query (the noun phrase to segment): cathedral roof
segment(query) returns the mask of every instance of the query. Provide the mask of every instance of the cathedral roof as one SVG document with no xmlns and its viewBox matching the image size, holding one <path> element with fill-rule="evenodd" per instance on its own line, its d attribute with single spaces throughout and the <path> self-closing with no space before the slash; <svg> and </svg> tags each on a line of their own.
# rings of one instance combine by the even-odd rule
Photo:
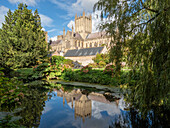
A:
<svg viewBox="0 0 170 128">
<path fill-rule="evenodd" d="M 79 33 L 75 33 L 74 31 L 73 36 L 75 39 L 79 39 L 79 40 L 83 39 Z M 72 32 L 72 31 L 68 31 L 68 32 L 71 36 Z"/>
<path fill-rule="evenodd" d="M 80 49 L 68 50 L 64 56 L 66 57 L 70 57 L 85 56 L 92 56 L 98 54 L 96 53 L 101 53 L 104 47 L 95 47 L 93 48 L 88 48 Z"/>
<path fill-rule="evenodd" d="M 53 46 L 57 45 L 62 42 L 60 41 L 62 40 L 58 40 L 56 41 L 52 41 L 50 45 Z"/>
<path fill-rule="evenodd" d="M 89 34 L 86 38 L 87 39 L 93 39 L 100 38 L 106 35 L 106 32 L 102 31 L 104 32 L 98 32 Z"/>
<path fill-rule="evenodd" d="M 76 33 L 75 32 L 73 36 L 75 37 L 73 38 L 79 39 L 83 39 L 80 34 Z"/>
</svg>

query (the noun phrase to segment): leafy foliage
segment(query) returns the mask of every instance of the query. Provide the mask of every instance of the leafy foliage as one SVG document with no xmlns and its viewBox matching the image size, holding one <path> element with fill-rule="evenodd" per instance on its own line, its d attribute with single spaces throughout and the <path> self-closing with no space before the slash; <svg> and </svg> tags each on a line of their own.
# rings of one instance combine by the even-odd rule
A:
<svg viewBox="0 0 170 128">
<path fill-rule="evenodd" d="M 97 53 L 96 58 L 95 56 L 92 60 L 96 63 L 99 64 L 100 61 L 102 61 L 106 63 L 107 65 L 109 62 L 109 55 L 107 54 L 101 54 Z"/>
<path fill-rule="evenodd" d="M 43 63 L 34 67 L 33 70 L 34 71 L 32 77 L 34 79 L 40 79 L 45 78 L 49 80 L 50 79 L 57 79 L 57 77 L 61 76 L 61 74 L 66 68 L 70 68 L 70 64 L 72 67 L 72 63 L 70 63 L 71 61 L 61 56 L 53 56 L 51 57 L 49 62 Z M 64 64 L 64 63 L 68 63 L 69 64 Z"/>
<path fill-rule="evenodd" d="M 128 78 L 129 78 L 128 75 L 129 77 L 129 72 L 125 71 L 122 71 L 121 74 L 121 81 L 119 84 L 119 82 L 115 76 L 113 75 L 115 74 L 114 69 L 112 72 L 113 67 L 111 66 L 110 68 L 106 68 L 103 72 L 103 70 L 95 70 L 88 67 L 85 67 L 80 70 L 75 70 L 67 69 L 63 72 L 62 73 L 60 78 L 64 80 L 75 81 L 83 82 L 94 83 L 105 85 L 112 85 L 116 86 L 120 84 L 126 84 L 129 82 L 129 84 L 130 86 L 134 86 L 135 81 L 136 81 L 140 78 L 136 76 L 135 76 L 129 81 Z"/>
<path fill-rule="evenodd" d="M 93 68 L 102 68 L 106 66 L 110 61 L 109 54 L 101 54 L 97 53 L 96 58 L 95 56 L 92 60 L 94 61 L 94 63 L 90 63 L 89 66 Z"/>
<path fill-rule="evenodd" d="M 121 67 L 120 64 L 124 56 L 125 50 L 127 57 L 127 63 L 133 70 L 132 75 L 135 74 L 139 70 L 140 72 L 139 81 L 137 81 L 136 86 L 133 90 L 131 94 L 133 101 L 134 105 L 142 111 L 144 115 L 154 106 L 165 106 L 170 108 L 170 90 L 169 85 L 170 81 L 170 47 L 169 43 L 170 37 L 170 5 L 170 1 L 168 0 L 120 0 L 100 0 L 94 5 L 94 10 L 101 10 L 101 17 L 114 18 L 115 21 L 105 22 L 100 28 L 105 30 L 113 39 L 110 52 L 110 56 L 114 58 L 111 59 L 116 61 L 116 71 L 119 71 Z"/>
<path fill-rule="evenodd" d="M 88 73 L 93 69 L 87 65 L 88 66 L 83 67 L 80 71 L 83 73 Z"/>
<path fill-rule="evenodd" d="M 11 79 L 8 78 L 4 76 L 4 73 L 2 72 L 3 68 L 0 68 L 0 100 L 1 98 L 0 103 L 1 108 L 3 106 L 8 106 L 10 104 L 21 104 L 21 102 L 24 96 L 24 88 L 23 90 L 19 88 L 22 86 L 22 82 L 17 81 L 15 78 Z"/>
<path fill-rule="evenodd" d="M 115 66 L 111 65 L 107 65 L 109 66 L 106 66 L 104 70 L 102 71 L 106 74 L 112 75 L 112 78 L 115 72 Z"/>
<path fill-rule="evenodd" d="M 13 12 L 12 13 L 10 9 L 8 12 L 6 17 L 5 15 L 5 21 L 2 25 L 2 29 L 0 29 L 0 59 L 0 64 L 2 67 L 19 68 L 24 67 L 28 67 L 32 65 L 35 65 L 37 61 L 42 59 L 43 57 L 47 55 L 47 42 L 46 44 L 45 38 L 44 31 L 42 31 L 41 22 L 41 20 L 37 10 L 36 9 L 33 15 L 32 10 L 27 9 L 27 5 L 19 4 L 18 9 Z"/>
</svg>

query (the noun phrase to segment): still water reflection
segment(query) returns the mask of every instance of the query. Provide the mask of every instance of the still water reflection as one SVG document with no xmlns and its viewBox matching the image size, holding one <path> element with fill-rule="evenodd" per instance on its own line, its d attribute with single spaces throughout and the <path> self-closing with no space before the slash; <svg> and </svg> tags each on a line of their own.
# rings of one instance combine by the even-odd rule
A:
<svg viewBox="0 0 170 128">
<path fill-rule="evenodd" d="M 53 95 L 51 99 L 52 100 L 46 101 L 46 104 L 44 108 L 43 114 L 41 117 L 40 124 L 39 128 L 45 128 L 49 127 L 54 128 L 73 127 L 95 128 L 93 127 L 100 128 L 108 128 L 110 123 L 112 123 L 114 118 L 118 117 L 121 113 L 121 111 L 119 107 L 119 102 L 118 100 L 114 101 L 110 101 L 104 96 L 105 92 L 101 92 L 99 93 L 95 92 L 91 92 L 88 94 L 84 95 L 80 89 L 75 89 L 69 92 L 68 91 L 64 91 L 62 89 L 53 91 Z"/>
<path fill-rule="evenodd" d="M 101 90 L 92 88 L 79 87 L 60 85 L 61 86 L 57 89 L 50 90 L 32 89 L 25 90 L 25 95 L 21 105 L 17 106 L 7 106 L 0 108 L 0 122 L 6 113 L 12 115 L 12 120 L 19 119 L 18 124 L 26 127 L 35 128 L 161 128 L 165 128 L 169 126 L 169 117 L 166 111 L 162 113 L 162 109 L 158 111 L 149 111 L 147 119 L 142 119 L 139 113 L 134 109 L 129 109 L 128 105 L 124 101 L 124 99 L 114 92 L 106 90 L 106 91 Z"/>
</svg>

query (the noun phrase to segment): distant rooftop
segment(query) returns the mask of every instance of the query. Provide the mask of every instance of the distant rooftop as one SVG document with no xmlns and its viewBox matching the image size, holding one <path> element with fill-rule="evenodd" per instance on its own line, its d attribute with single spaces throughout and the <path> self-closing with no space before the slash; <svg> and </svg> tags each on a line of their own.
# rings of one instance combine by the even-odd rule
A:
<svg viewBox="0 0 170 128">
<path fill-rule="evenodd" d="M 98 54 L 96 53 L 101 53 L 104 47 L 95 47 L 93 48 L 88 48 L 80 49 L 68 50 L 64 56 L 65 57 L 70 57 L 85 56 L 92 56 Z"/>
<path fill-rule="evenodd" d="M 102 31 L 104 32 L 98 32 L 89 34 L 86 38 L 87 39 L 93 39 L 100 38 L 106 35 L 106 32 Z"/>
<path fill-rule="evenodd" d="M 61 40 L 56 40 L 58 41 L 52 41 L 50 45 L 53 46 L 55 46 L 59 44 L 60 42 L 61 44 Z"/>
</svg>

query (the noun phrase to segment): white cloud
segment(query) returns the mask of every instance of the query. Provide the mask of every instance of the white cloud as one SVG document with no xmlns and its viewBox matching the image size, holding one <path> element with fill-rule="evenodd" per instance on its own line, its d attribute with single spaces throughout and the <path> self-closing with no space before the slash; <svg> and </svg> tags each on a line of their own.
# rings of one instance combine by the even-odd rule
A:
<svg viewBox="0 0 170 128">
<path fill-rule="evenodd" d="M 77 2 L 72 4 L 72 8 L 75 8 L 75 11 L 82 12 L 84 10 L 86 12 L 91 12 L 93 9 L 94 4 L 99 1 L 97 0 L 77 0 Z"/>
<path fill-rule="evenodd" d="M 46 32 L 50 33 L 58 30 L 56 29 L 52 29 Z"/>
<path fill-rule="evenodd" d="M 2 24 L 5 20 L 5 16 L 7 13 L 9 9 L 8 8 L 4 6 L 0 6 L 0 29 L 2 26 Z"/>
<path fill-rule="evenodd" d="M 83 11 L 83 10 L 87 13 L 91 13 L 93 9 L 94 4 L 99 1 L 97 0 L 78 0 L 74 3 L 70 3 L 69 1 L 66 2 L 65 0 L 65 2 L 57 0 L 53 0 L 51 1 L 62 9 L 66 10 L 67 11 L 67 15 L 70 17 L 71 17 L 75 16 L 76 12 L 79 16 Z"/>
<path fill-rule="evenodd" d="M 63 33 L 63 31 L 60 31 L 59 34 L 62 35 Z"/>
<path fill-rule="evenodd" d="M 49 17 L 45 15 L 41 14 L 39 14 L 41 18 L 41 22 L 43 27 L 53 27 L 53 23 L 52 25 L 53 22 L 53 19 L 52 19 Z"/>
<path fill-rule="evenodd" d="M 45 31 L 45 28 L 42 28 L 43 31 Z"/>
<path fill-rule="evenodd" d="M 92 32 L 96 32 L 100 31 L 98 27 L 102 24 L 105 23 L 109 23 L 113 21 L 114 21 L 114 17 L 108 18 L 103 18 L 103 20 L 101 20 L 100 13 L 101 15 L 101 11 L 96 11 L 92 13 Z"/>
<path fill-rule="evenodd" d="M 7 0 L 11 3 L 14 4 L 23 3 L 28 5 L 29 6 L 33 6 L 37 5 L 37 0 Z"/>
<path fill-rule="evenodd" d="M 102 23 L 101 20 L 102 19 L 98 16 L 100 13 L 100 11 L 95 11 L 97 12 L 92 13 L 92 32 L 98 32 L 99 31 L 98 26 L 98 25 Z"/>
<path fill-rule="evenodd" d="M 71 29 L 72 29 L 72 25 L 75 31 L 75 23 L 72 19 L 68 24 L 67 27 Z"/>
<path fill-rule="evenodd" d="M 104 103 L 92 100 L 92 116 L 97 119 L 103 118 L 102 117 L 101 112 L 104 111 L 105 111 L 109 114 L 107 115 L 113 116 L 117 114 L 120 114 L 120 109 L 117 107 L 115 102 L 113 102 L 109 104 Z"/>
<path fill-rule="evenodd" d="M 50 40 L 55 41 L 57 40 L 57 36 L 53 36 L 55 37 L 51 37 Z"/>
</svg>

